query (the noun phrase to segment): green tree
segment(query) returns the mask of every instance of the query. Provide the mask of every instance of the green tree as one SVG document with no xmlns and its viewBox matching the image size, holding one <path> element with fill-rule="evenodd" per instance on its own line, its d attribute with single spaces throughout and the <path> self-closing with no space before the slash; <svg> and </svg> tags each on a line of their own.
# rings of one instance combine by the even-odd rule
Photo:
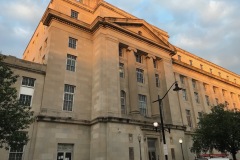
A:
<svg viewBox="0 0 240 160">
<path fill-rule="evenodd" d="M 199 119 L 198 127 L 195 132 L 195 133 L 192 138 L 193 138 L 193 145 L 191 149 L 191 151 L 196 153 L 198 154 L 202 152 L 206 153 L 208 151 L 215 149 L 223 153 L 230 152 L 234 160 L 236 160 L 236 155 L 237 153 L 240 149 L 240 113 L 238 109 L 227 109 L 227 107 L 221 104 L 222 105 L 215 106 L 211 109 L 211 113 L 209 114 L 204 114 L 202 118 Z"/>
<path fill-rule="evenodd" d="M 16 149 L 21 146 L 25 145 L 28 141 L 28 135 L 26 131 L 25 133 L 26 130 L 33 121 L 34 120 L 33 116 L 33 112 L 31 111 L 30 107 L 22 105 L 19 101 L 17 97 L 17 91 L 15 87 L 13 87 L 13 86 L 17 80 L 18 76 L 14 74 L 12 70 L 3 62 L 4 56 L 0 54 L 0 148 L 6 147 L 4 149 L 8 149 L 10 145 L 13 149 Z"/>
</svg>

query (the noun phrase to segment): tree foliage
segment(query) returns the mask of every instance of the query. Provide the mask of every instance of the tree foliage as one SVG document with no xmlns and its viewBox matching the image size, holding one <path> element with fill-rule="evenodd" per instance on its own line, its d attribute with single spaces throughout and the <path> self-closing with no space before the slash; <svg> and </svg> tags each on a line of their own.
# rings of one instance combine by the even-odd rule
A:
<svg viewBox="0 0 240 160">
<path fill-rule="evenodd" d="M 33 121 L 33 113 L 29 107 L 22 105 L 21 104 L 18 99 L 17 95 L 17 91 L 15 87 L 13 87 L 13 86 L 17 80 L 18 76 L 14 74 L 12 70 L 8 67 L 6 65 L 3 61 L 5 57 L 0 54 L 0 148 L 6 147 L 4 148 L 8 150 L 9 146 L 10 146 L 15 149 L 26 144 L 28 140 L 28 135 L 26 131 L 26 130 Z"/>
<path fill-rule="evenodd" d="M 227 152 L 231 153 L 232 156 L 234 160 L 236 160 L 236 154 L 240 149 L 240 114 L 239 110 L 235 109 L 229 110 L 226 106 L 222 105 L 217 105 L 219 106 L 215 106 L 210 110 L 213 111 L 209 114 L 204 114 L 202 118 L 199 119 L 198 127 L 195 132 L 195 133 L 192 138 L 193 138 L 193 145 L 191 149 L 192 152 L 199 153 L 203 152 L 205 153 L 214 149 L 215 149 L 223 153 Z"/>
</svg>

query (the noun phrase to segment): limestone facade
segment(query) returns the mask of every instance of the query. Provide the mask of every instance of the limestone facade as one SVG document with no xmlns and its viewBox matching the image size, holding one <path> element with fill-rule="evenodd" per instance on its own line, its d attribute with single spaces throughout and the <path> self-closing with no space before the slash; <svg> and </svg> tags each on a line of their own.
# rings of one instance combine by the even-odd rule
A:
<svg viewBox="0 0 240 160">
<path fill-rule="evenodd" d="M 35 79 L 34 95 L 31 105 L 37 118 L 29 130 L 30 142 L 24 147 L 23 160 L 51 160 L 55 159 L 88 160 L 137 160 L 141 155 L 143 160 L 159 160 L 164 159 L 163 143 L 161 133 L 154 130 L 152 123 L 159 120 L 159 112 L 158 103 L 151 103 L 165 94 L 175 81 L 185 90 L 177 92 L 170 90 L 163 102 L 163 114 L 165 127 L 170 128 L 170 133 L 165 131 L 169 160 L 181 160 L 182 154 L 178 139 L 183 138 L 183 152 L 186 160 L 193 160 L 195 155 L 190 152 L 191 143 L 191 135 L 197 126 L 198 118 L 202 112 L 209 113 L 211 106 L 220 103 L 226 103 L 231 108 L 240 106 L 240 76 L 168 43 L 168 33 L 104 1 L 98 0 L 52 0 L 44 14 L 23 55 L 23 59 L 28 61 L 18 60 L 32 65 L 25 68 L 12 66 L 13 64 L 21 66 L 12 61 L 6 61 L 20 77 L 26 75 Z M 9 155 L 7 151 L 0 150 L 6 160 Z M 20 90 L 21 77 L 16 87 Z M 29 71 L 38 66 L 37 72 Z"/>
</svg>

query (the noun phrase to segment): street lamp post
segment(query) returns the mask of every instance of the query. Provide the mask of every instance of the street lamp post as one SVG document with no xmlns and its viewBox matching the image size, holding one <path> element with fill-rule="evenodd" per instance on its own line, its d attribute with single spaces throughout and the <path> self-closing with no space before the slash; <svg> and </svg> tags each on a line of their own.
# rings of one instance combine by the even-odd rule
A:
<svg viewBox="0 0 240 160">
<path fill-rule="evenodd" d="M 160 114 L 161 130 L 163 138 L 163 146 L 165 158 L 165 160 L 168 160 L 168 157 L 167 148 L 165 134 L 164 130 L 164 126 L 162 114 L 162 101 L 166 96 L 170 90 L 173 86 L 174 84 L 175 86 L 176 87 L 172 90 L 177 91 L 178 91 L 182 89 L 183 88 L 179 88 L 178 85 L 177 81 L 172 84 L 172 85 L 167 91 L 161 99 L 159 95 L 158 94 L 158 98 L 157 100 L 152 102 L 152 103 L 159 102 L 159 110 Z M 158 123 L 156 122 L 154 122 L 154 126 L 155 128 L 158 127 Z"/>
<path fill-rule="evenodd" d="M 184 155 L 182 145 L 183 140 L 182 140 L 180 137 L 179 142 L 181 146 L 181 148 L 183 160 L 185 160 L 184 157 Z"/>
<path fill-rule="evenodd" d="M 142 160 L 141 147 L 141 135 L 139 133 L 138 138 L 139 144 L 140 156 L 140 160 Z"/>
</svg>

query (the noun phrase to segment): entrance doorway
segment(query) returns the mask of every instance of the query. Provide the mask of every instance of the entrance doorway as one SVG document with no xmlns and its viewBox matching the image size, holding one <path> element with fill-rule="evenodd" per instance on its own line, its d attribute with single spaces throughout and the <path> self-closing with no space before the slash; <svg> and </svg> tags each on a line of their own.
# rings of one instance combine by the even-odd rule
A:
<svg viewBox="0 0 240 160">
<path fill-rule="evenodd" d="M 159 160 L 159 155 L 157 153 L 157 148 L 156 150 L 157 146 L 156 148 L 157 144 L 156 146 L 157 139 L 149 138 L 147 139 L 148 143 L 148 152 L 149 160 Z"/>
</svg>

